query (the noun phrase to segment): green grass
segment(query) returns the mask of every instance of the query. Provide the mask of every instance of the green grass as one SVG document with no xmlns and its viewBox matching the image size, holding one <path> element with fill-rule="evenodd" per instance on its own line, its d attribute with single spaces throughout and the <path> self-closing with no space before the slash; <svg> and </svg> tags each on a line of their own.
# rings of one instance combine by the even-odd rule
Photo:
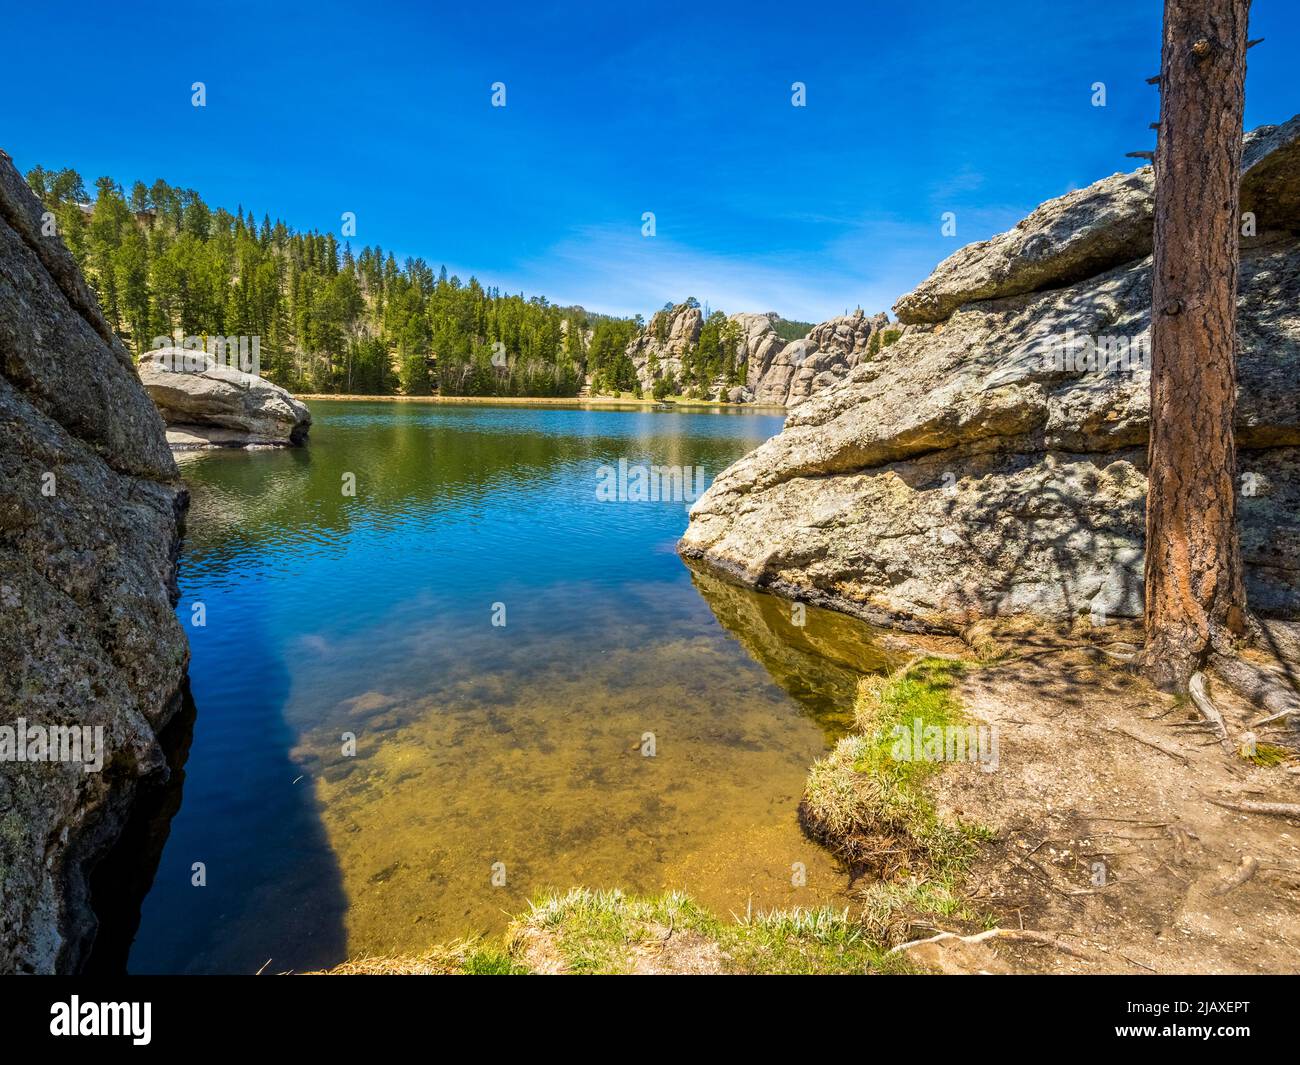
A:
<svg viewBox="0 0 1300 1065">
<path fill-rule="evenodd" d="M 600 891 L 574 888 L 563 894 L 553 894 L 531 903 L 531 912 L 515 924 L 514 937 L 529 931 L 545 933 L 568 973 L 620 973 L 630 971 L 636 948 L 646 946 L 662 936 L 666 928 L 678 932 L 697 932 L 707 938 L 717 934 L 718 920 L 699 907 L 685 893 L 675 892 L 648 898 L 627 896 L 620 890 Z"/>
<path fill-rule="evenodd" d="M 864 889 L 860 896 L 863 907 L 859 920 L 870 935 L 881 942 L 896 942 L 912 932 L 910 926 L 913 919 L 921 916 L 969 925 L 992 926 L 987 918 L 971 906 L 961 893 L 957 869 L 951 868 L 941 871 L 930 870 L 922 875 L 899 879 L 876 881 Z"/>
<path fill-rule="evenodd" d="M 976 827 L 940 819 L 923 785 L 945 763 L 896 757 L 896 726 L 910 731 L 918 719 L 923 729 L 933 726 L 941 729 L 965 723 L 955 693 L 955 684 L 967 667 L 961 662 L 928 657 L 889 677 L 868 678 L 861 683 L 854 715 L 860 732 L 843 738 L 829 756 L 813 764 L 800 812 L 809 831 L 859 869 L 865 867 L 889 875 L 910 871 L 919 861 L 938 872 L 965 861 L 973 854 L 975 842 L 988 834 Z"/>
<path fill-rule="evenodd" d="M 651 897 L 628 896 L 621 891 L 572 890 L 535 900 L 529 913 L 514 923 L 510 936 L 516 955 L 527 953 L 522 944 L 541 942 L 548 956 L 558 961 L 565 972 L 581 974 L 630 972 L 647 959 L 663 958 L 668 943 L 677 945 L 709 971 L 754 974 L 829 974 L 910 971 L 905 960 L 889 955 L 885 944 L 875 938 L 846 910 L 820 908 L 765 911 L 725 921 L 703 910 L 687 895 L 678 891 Z"/>
<path fill-rule="evenodd" d="M 465 975 L 523 975 L 528 973 L 527 968 L 519 964 L 506 952 L 493 948 L 480 948 L 467 955 L 461 962 L 461 972 Z"/>
<path fill-rule="evenodd" d="M 889 955 L 887 945 L 868 931 L 849 911 L 821 908 L 763 912 L 747 916 L 724 930 L 720 940 L 731 960 L 731 971 L 770 974 L 798 974 L 900 973 L 913 971 L 904 958 Z"/>
</svg>

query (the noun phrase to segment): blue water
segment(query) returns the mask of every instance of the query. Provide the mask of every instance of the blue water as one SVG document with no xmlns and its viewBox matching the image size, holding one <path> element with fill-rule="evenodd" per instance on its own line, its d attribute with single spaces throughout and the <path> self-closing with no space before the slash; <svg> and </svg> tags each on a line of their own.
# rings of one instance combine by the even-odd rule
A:
<svg viewBox="0 0 1300 1065">
<path fill-rule="evenodd" d="M 300 451 L 201 452 L 181 464 L 192 490 L 177 609 L 192 642 L 191 680 L 197 716 L 182 794 L 131 957 L 132 972 L 278 971 L 327 965 L 360 953 L 413 951 L 459 935 L 497 928 L 539 891 L 582 883 L 650 891 L 684 885 L 715 904 L 743 906 L 756 893 L 787 902 L 789 862 L 813 862 L 824 894 L 838 889 L 833 865 L 805 852 L 793 816 L 807 764 L 824 749 L 845 697 L 846 668 L 796 646 L 805 634 L 786 630 L 780 603 L 695 576 L 674 553 L 690 502 L 601 502 L 595 497 L 602 464 L 703 467 L 710 478 L 781 428 L 780 416 L 717 410 L 693 412 L 333 401 L 313 403 L 311 443 Z M 662 750 L 649 759 L 637 749 L 645 732 L 654 732 Z M 506 885 L 491 883 L 495 864 L 510 871 Z M 356 755 L 342 753 L 346 732 L 356 737 Z M 798 662 L 786 669 L 786 642 Z"/>
</svg>

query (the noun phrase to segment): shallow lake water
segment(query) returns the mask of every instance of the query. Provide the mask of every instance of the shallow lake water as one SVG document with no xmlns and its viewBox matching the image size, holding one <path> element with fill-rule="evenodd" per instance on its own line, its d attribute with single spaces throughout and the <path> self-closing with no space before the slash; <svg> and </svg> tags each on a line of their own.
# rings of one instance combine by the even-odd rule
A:
<svg viewBox="0 0 1300 1065">
<path fill-rule="evenodd" d="M 763 413 L 319 401 L 308 448 L 273 452 L 208 452 L 185 457 L 181 466 L 193 492 L 182 561 L 178 613 L 192 641 L 191 683 L 197 714 L 182 794 L 129 961 L 132 972 L 240 972 L 313 968 L 363 954 L 416 952 L 438 942 L 500 929 L 538 893 L 580 885 L 647 893 L 682 887 L 718 913 L 843 901 L 844 873 L 800 832 L 795 814 L 808 767 L 846 726 L 858 677 L 888 664 L 865 625 L 809 607 L 803 627 L 793 624 L 790 605 L 690 569 L 674 553 L 690 503 L 599 500 L 604 465 L 703 467 L 707 480 L 780 429 L 781 417 Z"/>
</svg>

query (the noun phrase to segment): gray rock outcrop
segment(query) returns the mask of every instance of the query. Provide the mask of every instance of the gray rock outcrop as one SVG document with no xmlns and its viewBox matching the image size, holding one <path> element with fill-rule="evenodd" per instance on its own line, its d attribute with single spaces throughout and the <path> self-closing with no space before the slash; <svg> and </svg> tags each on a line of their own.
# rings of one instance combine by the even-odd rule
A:
<svg viewBox="0 0 1300 1065">
<path fill-rule="evenodd" d="M 307 407 L 283 388 L 255 374 L 246 373 L 225 364 L 204 352 L 171 347 L 149 351 L 139 364 L 139 377 L 167 423 L 167 440 L 174 449 L 185 450 L 219 447 L 268 447 L 305 444 L 312 418 Z"/>
<path fill-rule="evenodd" d="M 88 902 L 87 874 L 121 833 L 140 786 L 168 772 L 157 735 L 177 709 L 188 660 L 188 642 L 172 610 L 179 522 L 187 499 L 164 435 L 163 421 L 139 383 L 130 356 L 109 327 L 62 241 L 42 233 L 42 207 L 5 154 L 0 152 L 0 972 L 75 971 L 84 960 L 97 924 Z M 20 738 L 26 738 L 25 760 L 17 761 Z"/>
<path fill-rule="evenodd" d="M 740 313 L 729 316 L 729 320 L 736 325 L 740 333 L 740 342 L 736 361 L 746 367 L 745 386 L 751 398 L 758 392 L 775 359 L 786 343 L 777 333 L 774 324 L 775 314 Z"/>
<path fill-rule="evenodd" d="M 917 289 L 901 298 L 893 309 L 904 324 L 943 322 L 962 304 L 1058 287 L 1093 276 L 1112 267 L 1144 257 L 1152 251 L 1154 180 L 1151 166 L 1126 174 L 1117 174 L 1043 204 L 1012 229 L 989 240 L 966 245 L 941 263 Z M 1283 125 L 1261 127 L 1247 134 L 1243 151 L 1242 212 L 1254 214 L 1254 231 L 1294 227 L 1300 218 L 1293 176 L 1300 165 L 1300 115 Z"/>
<path fill-rule="evenodd" d="M 978 616 L 1027 613 L 1058 619 L 1138 615 L 1141 608 L 1149 391 L 1150 257 L 1141 255 L 1097 268 L 1127 245 L 1141 210 L 1127 199 L 1143 181 L 1108 178 L 1032 214 L 1014 230 L 952 256 L 916 291 L 926 298 L 899 302 L 944 318 L 906 326 L 895 343 L 793 409 L 782 432 L 722 473 L 694 507 L 679 550 L 745 583 L 894 625 L 950 630 Z M 1239 509 L 1250 602 L 1260 613 L 1289 615 L 1300 611 L 1300 220 L 1288 211 L 1300 187 L 1293 121 L 1253 133 L 1244 174 L 1269 181 L 1271 207 L 1258 216 L 1273 226 L 1243 240 L 1239 308 L 1239 403 L 1237 427 L 1243 488 Z M 1036 291 L 948 299 L 955 259 L 968 277 L 1032 277 Z M 1031 249 L 1080 247 L 1077 232 L 1106 256 L 1036 255 Z"/>
</svg>

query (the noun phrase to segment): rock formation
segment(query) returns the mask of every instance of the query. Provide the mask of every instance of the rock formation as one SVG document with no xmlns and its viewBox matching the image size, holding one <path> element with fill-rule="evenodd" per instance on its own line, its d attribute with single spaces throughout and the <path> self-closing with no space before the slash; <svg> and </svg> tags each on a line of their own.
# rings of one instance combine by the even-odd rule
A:
<svg viewBox="0 0 1300 1065">
<path fill-rule="evenodd" d="M 286 390 L 261 377 L 226 365 L 207 353 L 176 348 L 163 348 L 149 352 L 139 365 L 139 377 L 165 420 L 167 441 L 176 451 L 224 447 L 252 448 L 305 444 L 311 421 L 309 409 Z"/>
<path fill-rule="evenodd" d="M 737 362 L 746 367 L 745 384 L 735 399 L 728 398 L 732 402 L 749 402 L 753 401 L 773 363 L 785 344 L 776 331 L 774 323 L 776 315 L 770 312 L 765 314 L 742 313 L 730 315 L 729 320 L 736 325 L 740 334 L 740 347 L 737 353 Z"/>
<path fill-rule="evenodd" d="M 697 344 L 704 319 L 703 312 L 699 307 L 684 303 L 672 308 L 656 312 L 642 331 L 628 346 L 627 353 L 634 365 L 641 387 L 648 392 L 653 388 L 654 382 L 671 374 L 675 380 L 682 377 L 682 358 Z"/>
<path fill-rule="evenodd" d="M 743 369 L 745 384 L 728 388 L 718 381 L 712 398 L 724 398 L 733 403 L 755 402 L 770 405 L 794 405 L 844 377 L 860 360 L 874 358 L 882 344 L 872 338 L 888 328 L 888 317 L 882 313 L 868 318 L 860 309 L 852 315 L 838 317 L 814 327 L 806 338 L 786 343 L 775 330 L 776 314 L 739 313 L 728 316 L 739 334 L 736 364 Z M 657 312 L 627 350 L 644 391 L 652 390 L 655 381 L 670 375 L 681 380 L 683 360 L 697 345 L 704 319 L 700 309 L 685 303 Z"/>
<path fill-rule="evenodd" d="M 1113 177 L 1043 205 L 1009 233 L 961 250 L 896 306 L 905 325 L 898 340 L 792 411 L 781 433 L 722 473 L 695 506 L 680 551 L 751 585 L 903 627 L 951 629 L 976 616 L 1025 613 L 1061 619 L 1088 612 L 1096 619 L 1141 614 L 1149 364 L 1146 357 L 1151 302 L 1149 171 Z M 1243 200 L 1255 210 L 1256 236 L 1243 237 L 1239 311 L 1240 519 L 1250 601 L 1261 614 L 1294 614 L 1300 607 L 1300 125 L 1299 118 L 1251 133 L 1243 175 Z"/>
<path fill-rule="evenodd" d="M 863 360 L 875 358 L 884 342 L 878 340 L 874 345 L 871 340 L 888 326 L 888 317 L 882 313 L 868 318 L 859 310 L 852 315 L 838 317 L 814 327 L 805 338 L 785 345 L 762 375 L 754 390 L 756 402 L 792 406 L 838 381 Z"/>
<path fill-rule="evenodd" d="M 1144 257 L 1152 251 L 1154 180 L 1150 166 L 1128 174 L 1117 174 L 1042 205 L 1011 230 L 986 241 L 967 245 L 942 262 L 928 279 L 894 305 L 900 323 L 942 323 L 962 304 L 1056 287 L 1097 275 L 1112 267 Z M 1266 126 L 1246 134 L 1243 156 L 1242 211 L 1254 214 L 1255 231 L 1276 227 L 1298 212 L 1292 187 L 1300 159 L 1300 115 L 1283 126 Z"/>
<path fill-rule="evenodd" d="M 0 152 L 0 972 L 75 971 L 84 960 L 97 924 L 88 904 L 87 874 L 118 837 L 140 785 L 168 772 L 157 736 L 178 706 L 189 655 L 186 637 L 172 610 L 178 530 L 187 498 L 165 439 L 163 421 L 140 385 L 130 357 L 110 328 L 60 238 L 43 234 L 42 208 L 8 158 Z M 26 738 L 23 761 L 17 760 L 19 737 Z M 87 772 L 98 749 L 103 765 Z"/>
</svg>

